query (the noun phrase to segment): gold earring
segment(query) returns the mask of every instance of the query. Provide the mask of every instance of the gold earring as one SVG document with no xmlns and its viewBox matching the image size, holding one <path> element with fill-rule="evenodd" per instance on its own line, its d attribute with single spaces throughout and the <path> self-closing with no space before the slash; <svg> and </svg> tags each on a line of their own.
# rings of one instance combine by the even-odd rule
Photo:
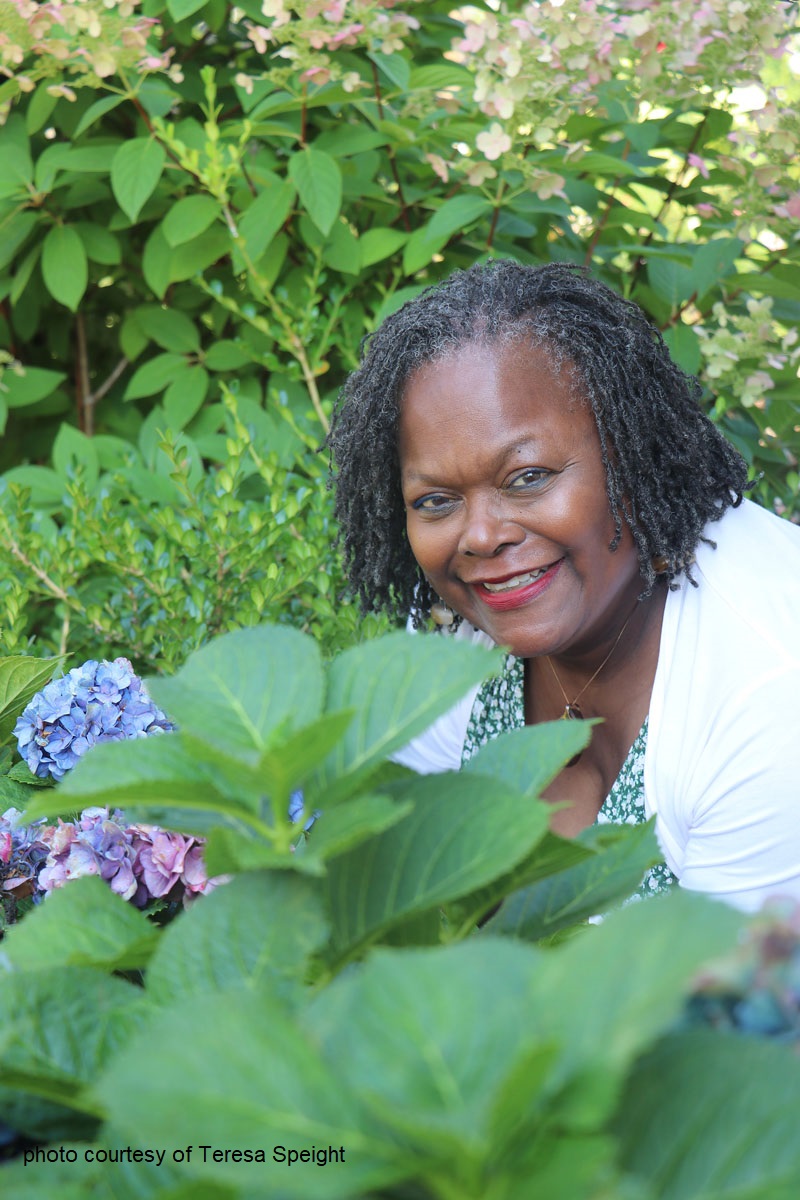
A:
<svg viewBox="0 0 800 1200">
<path fill-rule="evenodd" d="M 653 569 L 656 574 L 664 574 L 668 572 L 670 568 L 669 560 L 662 554 L 652 556 L 651 563 Z"/>
</svg>

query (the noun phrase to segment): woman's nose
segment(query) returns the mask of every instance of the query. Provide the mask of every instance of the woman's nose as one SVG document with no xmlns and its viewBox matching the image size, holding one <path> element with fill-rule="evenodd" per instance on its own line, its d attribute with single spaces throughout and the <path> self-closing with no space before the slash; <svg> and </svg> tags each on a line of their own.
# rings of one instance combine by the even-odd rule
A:
<svg viewBox="0 0 800 1200">
<path fill-rule="evenodd" d="M 505 545 L 519 545 L 525 539 L 525 531 L 511 516 L 504 505 L 501 497 L 495 494 L 466 503 L 464 510 L 464 522 L 459 539 L 458 549 L 460 553 L 468 556 L 495 557 Z"/>
</svg>

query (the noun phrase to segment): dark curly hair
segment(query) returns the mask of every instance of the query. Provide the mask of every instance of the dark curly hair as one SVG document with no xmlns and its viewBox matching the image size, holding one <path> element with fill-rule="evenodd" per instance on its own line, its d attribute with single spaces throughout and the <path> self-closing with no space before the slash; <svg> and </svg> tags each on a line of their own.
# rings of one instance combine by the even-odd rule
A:
<svg viewBox="0 0 800 1200">
<path fill-rule="evenodd" d="M 351 583 L 364 611 L 380 609 L 401 618 L 410 612 L 418 625 L 435 597 L 416 564 L 406 536 L 397 441 L 399 411 L 407 380 L 422 365 L 450 355 L 464 344 L 522 341 L 547 350 L 556 370 L 565 363 L 573 364 L 597 424 L 615 533 L 609 549 L 617 549 L 625 521 L 637 545 L 644 596 L 651 592 L 656 579 L 653 557 L 662 557 L 661 572 L 671 582 L 682 573 L 693 583 L 690 565 L 704 526 L 740 503 L 747 483 L 747 465 L 699 408 L 700 384 L 673 363 L 663 339 L 639 308 L 578 268 L 555 263 L 534 267 L 500 259 L 459 272 L 408 302 L 363 341 L 361 365 L 344 384 L 326 443 L 337 463 L 335 511 L 340 525 L 340 540 Z"/>
</svg>

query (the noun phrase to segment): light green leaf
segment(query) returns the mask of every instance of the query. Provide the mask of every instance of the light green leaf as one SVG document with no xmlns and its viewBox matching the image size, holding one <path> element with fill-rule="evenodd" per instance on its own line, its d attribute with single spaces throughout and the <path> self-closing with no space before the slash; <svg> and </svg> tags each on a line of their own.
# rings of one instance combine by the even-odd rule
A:
<svg viewBox="0 0 800 1200">
<path fill-rule="evenodd" d="M 800 1142 L 797 1137 L 796 1119 L 800 1097 L 800 1061 L 780 1043 L 762 1038 L 697 1031 L 667 1037 L 636 1064 L 624 1093 L 615 1122 L 624 1167 L 656 1188 L 659 1200 L 791 1200 L 800 1193 Z"/>
<path fill-rule="evenodd" d="M 66 377 L 64 373 L 42 368 L 26 367 L 22 376 L 7 370 L 3 376 L 3 394 L 9 408 L 25 407 L 36 403 L 50 395 Z"/>
<path fill-rule="evenodd" d="M 306 147 L 293 155 L 289 162 L 289 174 L 299 193 L 301 203 L 316 226 L 325 236 L 329 234 L 340 211 L 342 196 L 342 181 L 340 168 L 331 156 L 321 151 Z"/>
<path fill-rule="evenodd" d="M 32 503 L 38 507 L 44 508 L 60 504 L 64 496 L 64 483 L 57 473 L 50 468 L 34 466 L 23 466 L 9 469 L 4 476 L 5 480 L 22 487 L 30 489 Z"/>
<path fill-rule="evenodd" d="M 25 195 L 33 186 L 33 163 L 27 146 L 23 146 L 4 139 L 0 151 L 3 161 L 3 170 L 0 176 L 0 198 Z"/>
<path fill-rule="evenodd" d="M 371 836 L 382 833 L 402 820 L 414 808 L 411 802 L 396 802 L 383 795 L 366 795 L 344 803 L 323 814 L 317 819 L 309 832 L 309 841 L 297 849 L 298 853 L 307 854 L 322 861 L 343 853 Z"/>
<path fill-rule="evenodd" d="M 503 653 L 438 637 L 410 636 L 404 633 L 396 633 L 354 647 L 339 655 L 330 666 L 326 711 L 354 710 L 355 716 L 344 737 L 312 784 L 316 807 L 328 807 L 333 800 L 333 785 L 347 775 L 352 779 L 364 775 L 430 725 L 433 720 L 460 699 L 474 685 L 500 667 Z"/>
<path fill-rule="evenodd" d="M 164 168 L 166 153 L 160 143 L 149 137 L 139 137 L 122 143 L 115 152 L 111 165 L 111 186 L 116 200 L 131 222 L 135 222 L 143 206 L 155 190 Z"/>
<path fill-rule="evenodd" d="M 323 262 L 335 270 L 344 274 L 357 275 L 361 268 L 361 251 L 360 240 L 355 236 L 347 223 L 341 220 L 336 222 L 323 247 L 322 254 Z"/>
<path fill-rule="evenodd" d="M 523 888 L 509 898 L 487 927 L 493 932 L 519 937 L 532 941 L 544 939 L 561 930 L 604 912 L 634 894 L 646 871 L 663 859 L 650 823 L 629 826 L 601 825 L 592 827 L 579 835 L 578 844 L 595 853 L 567 869 Z"/>
<path fill-rule="evenodd" d="M 148 968 L 146 993 L 157 1003 L 219 991 L 227 987 L 248 987 L 265 982 L 273 991 L 288 981 L 301 979 L 309 958 L 327 939 L 327 923 L 317 891 L 309 881 L 281 872 L 252 872 L 219 887 L 166 928 Z"/>
<path fill-rule="evenodd" d="M 211 196 L 199 194 L 182 198 L 170 208 L 162 223 L 163 234 L 169 245 L 173 247 L 191 240 L 205 231 L 220 214 L 220 205 Z"/>
<path fill-rule="evenodd" d="M 187 743 L 180 733 L 101 743 L 93 747 L 65 777 L 58 789 L 38 789 L 24 815 L 27 821 L 60 815 L 90 806 L 105 806 L 127 810 L 127 815 L 144 814 L 150 823 L 202 835 L 215 826 L 227 826 L 238 833 L 246 829 L 261 830 L 261 822 L 255 817 L 251 795 L 244 789 L 237 789 L 223 769 L 202 760 L 196 745 Z"/>
<path fill-rule="evenodd" d="M 692 261 L 692 277 L 697 295 L 702 297 L 715 285 L 735 270 L 735 260 L 741 256 L 744 244 L 740 238 L 725 238 L 723 239 L 713 239 L 698 246 Z"/>
<path fill-rule="evenodd" d="M 138 368 L 129 382 L 123 397 L 125 401 L 154 395 L 165 389 L 174 379 L 182 374 L 187 365 L 185 357 L 181 354 L 163 353 L 156 356 Z"/>
<path fill-rule="evenodd" d="M 387 55 L 377 51 L 370 52 L 368 56 L 386 76 L 401 92 L 408 90 L 411 70 L 409 63 L 399 54 Z"/>
<path fill-rule="evenodd" d="M 278 728 L 296 729 L 315 719 L 321 713 L 323 677 L 319 650 L 312 639 L 289 627 L 263 625 L 222 635 L 194 653 L 175 677 L 148 680 L 153 697 L 182 729 L 226 753 L 255 764 L 269 746 Z"/>
<path fill-rule="evenodd" d="M 165 350 L 177 354 L 197 353 L 200 348 L 200 335 L 198 327 L 185 312 L 162 305 L 143 305 L 134 310 L 134 317 L 143 332 Z"/>
<path fill-rule="evenodd" d="M 34 246 L 28 253 L 18 267 L 9 294 L 12 306 L 16 306 L 25 291 L 41 255 L 42 248 L 41 243 Z"/>
<path fill-rule="evenodd" d="M 74 131 L 73 139 L 77 139 L 94 123 L 107 113 L 111 111 L 125 101 L 128 97 L 116 95 L 112 95 L 103 97 L 91 104 L 84 113 Z"/>
<path fill-rule="evenodd" d="M 12 262 L 17 253 L 24 244 L 40 219 L 39 214 L 29 211 L 22 211 L 4 222 L 0 244 L 0 270 Z"/>
<path fill-rule="evenodd" d="M 231 245 L 230 236 L 226 230 L 220 228 L 208 230 L 190 241 L 177 246 L 169 251 L 168 264 L 168 282 L 180 282 L 190 279 L 230 253 Z"/>
<path fill-rule="evenodd" d="M 115 894 L 108 883 L 96 877 L 78 878 L 54 891 L 44 904 L 37 906 L 25 919 L 8 930 L 3 941 L 3 952 L 14 970 L 32 971 L 71 966 L 101 966 L 109 970 L 136 969 L 145 965 L 156 944 L 158 932 L 145 916 L 120 896 Z"/>
<path fill-rule="evenodd" d="M 169 1114 L 169 1139 L 174 1146 L 196 1145 L 263 1148 L 266 1161 L 236 1163 L 236 1186 L 252 1194 L 310 1200 L 337 1200 L 367 1194 L 408 1170 L 392 1140 L 373 1137 L 358 1098 L 342 1087 L 338 1069 L 322 1062 L 307 1032 L 289 1020 L 266 986 L 195 996 L 191 1005 L 179 1002 L 156 1016 L 142 1035 L 109 1061 L 93 1093 L 108 1111 L 113 1125 L 135 1144 L 162 1144 L 165 1112 Z M 315 1162 L 297 1162 L 290 1168 L 272 1158 L 272 1147 L 345 1147 L 346 1160 L 321 1170 Z M 231 1163 L 204 1162 L 195 1155 L 185 1170 L 203 1179 L 230 1185 Z M 202 1047 L 202 1053 L 187 1053 L 187 1047 Z"/>
<path fill-rule="evenodd" d="M 59 97 L 49 94 L 47 89 L 49 85 L 45 79 L 37 87 L 30 99 L 25 117 L 26 130 L 28 134 L 36 133 L 42 128 L 53 111 Z"/>
<path fill-rule="evenodd" d="M 204 361 L 207 368 L 213 371 L 228 371 L 235 370 L 253 360 L 251 355 L 239 341 L 228 339 L 223 339 L 212 344 L 206 352 Z"/>
<path fill-rule="evenodd" d="M 415 231 L 406 244 L 403 260 L 403 268 L 406 274 L 412 274 L 430 262 L 433 256 L 441 250 L 455 233 L 460 232 L 486 216 L 492 211 L 492 204 L 480 195 L 468 194 L 453 197 L 445 202 L 438 208 L 429 222 Z"/>
<path fill-rule="evenodd" d="M 539 797 L 544 789 L 561 770 L 569 759 L 589 744 L 593 722 L 556 720 L 512 731 L 487 743 L 465 765 L 465 770 L 505 781 L 526 797 Z"/>
<path fill-rule="evenodd" d="M 188 366 L 169 386 L 164 396 L 164 406 L 170 428 L 175 432 L 180 432 L 196 414 L 202 405 L 207 393 L 209 380 L 208 374 L 202 366 Z"/>
<path fill-rule="evenodd" d="M 519 863 L 545 835 L 549 817 L 548 806 L 523 798 L 506 784 L 475 775 L 451 773 L 413 779 L 391 790 L 401 801 L 413 801 L 415 810 L 396 825 L 329 863 L 327 890 L 336 947 L 340 954 L 349 954 L 368 939 L 413 913 L 421 913 L 477 890 Z"/>
<path fill-rule="evenodd" d="M 663 330 L 664 340 L 674 361 L 687 373 L 695 375 L 699 372 L 702 360 L 701 345 L 695 326 L 687 325 L 680 321 Z"/>
<path fill-rule="evenodd" d="M 19 655 L 0 658 L 0 745 L 4 745 L 9 741 L 13 727 L 19 715 L 36 693 L 49 682 L 58 666 L 63 662 L 63 658 L 48 658 L 42 659 Z"/>
<path fill-rule="evenodd" d="M 41 263 L 42 275 L 47 288 L 53 298 L 75 312 L 88 284 L 88 267 L 86 251 L 79 235 L 71 226 L 53 225 L 44 239 Z"/>
<path fill-rule="evenodd" d="M 691 268 L 675 261 L 650 257 L 647 266 L 647 271 L 650 284 L 661 300 L 670 306 L 673 312 L 681 303 L 689 299 L 696 291 L 695 281 Z"/>
<path fill-rule="evenodd" d="M 169 268 L 172 250 L 164 237 L 160 223 L 154 229 L 146 241 L 142 258 L 142 271 L 145 281 L 159 299 L 163 299 L 170 282 Z"/>
<path fill-rule="evenodd" d="M 408 239 L 408 235 L 400 231 L 388 228 L 373 228 L 364 233 L 360 239 L 361 256 L 362 266 L 369 266 L 392 255 L 405 244 Z"/>
<path fill-rule="evenodd" d="M 207 3 L 207 0 L 167 0 L 167 7 L 171 15 L 175 21 L 181 21 L 198 11 Z"/>
<path fill-rule="evenodd" d="M 277 176 L 266 181 L 265 185 L 239 220 L 239 234 L 245 239 L 245 250 L 251 261 L 255 263 L 260 259 L 285 222 L 293 206 L 296 193 L 295 187 L 290 181 L 280 180 Z M 243 260 L 235 265 L 239 271 L 246 269 Z"/>
<path fill-rule="evenodd" d="M 67 481 L 74 473 L 74 469 L 77 464 L 82 468 L 84 485 L 90 491 L 96 486 L 99 474 L 99 462 L 93 439 L 71 425 L 62 423 L 54 443 L 52 453 L 54 469 Z"/>
</svg>

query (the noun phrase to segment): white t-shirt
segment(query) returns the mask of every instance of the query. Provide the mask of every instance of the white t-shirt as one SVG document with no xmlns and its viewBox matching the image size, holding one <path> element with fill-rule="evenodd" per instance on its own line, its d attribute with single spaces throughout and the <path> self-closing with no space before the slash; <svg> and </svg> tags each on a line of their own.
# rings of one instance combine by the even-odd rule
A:
<svg viewBox="0 0 800 1200">
<path fill-rule="evenodd" d="M 658 662 L 650 704 L 644 772 L 645 813 L 656 816 L 656 832 L 668 866 L 686 888 L 706 892 L 745 910 L 756 910 L 767 898 L 784 895 L 800 901 L 800 528 L 746 500 L 704 530 L 718 548 L 699 543 L 692 571 L 698 588 L 681 579 L 680 589 L 669 592 L 664 612 Z M 394 758 L 422 773 L 459 769 L 467 725 L 478 688 L 474 690 Z M 491 645 L 487 635 L 464 623 L 455 636 Z"/>
</svg>

